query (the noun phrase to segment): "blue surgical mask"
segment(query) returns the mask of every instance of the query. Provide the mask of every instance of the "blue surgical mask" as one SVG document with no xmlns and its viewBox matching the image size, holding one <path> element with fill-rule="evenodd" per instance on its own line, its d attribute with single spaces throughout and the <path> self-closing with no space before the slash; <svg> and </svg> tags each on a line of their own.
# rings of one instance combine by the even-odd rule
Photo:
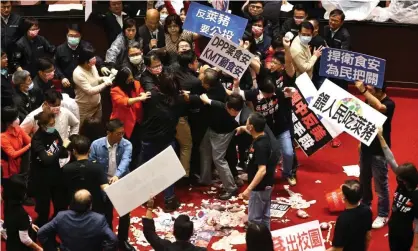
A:
<svg viewBox="0 0 418 251">
<path fill-rule="evenodd" d="M 8 72 L 8 70 L 6 69 L 1 69 L 1 75 L 7 76 Z"/>
<path fill-rule="evenodd" d="M 74 37 L 67 37 L 68 43 L 70 46 L 78 46 L 78 45 L 80 42 L 80 38 Z"/>
<path fill-rule="evenodd" d="M 50 134 L 51 134 L 55 132 L 55 128 L 53 127 L 47 127 L 46 132 Z"/>
<path fill-rule="evenodd" d="M 312 38 L 311 36 L 299 36 L 300 38 L 301 43 L 305 45 L 308 45 Z"/>
<path fill-rule="evenodd" d="M 32 90 L 34 86 L 34 84 L 32 81 L 31 83 L 28 87 L 28 91 Z"/>
</svg>

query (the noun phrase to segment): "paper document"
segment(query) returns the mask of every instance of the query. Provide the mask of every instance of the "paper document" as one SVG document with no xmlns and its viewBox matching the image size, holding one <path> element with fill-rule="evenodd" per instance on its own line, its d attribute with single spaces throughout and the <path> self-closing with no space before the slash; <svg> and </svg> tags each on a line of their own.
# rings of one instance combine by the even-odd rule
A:
<svg viewBox="0 0 418 251">
<path fill-rule="evenodd" d="M 293 7 L 293 5 L 287 2 L 286 3 L 281 5 L 281 11 L 285 12 L 289 12 L 292 11 Z"/>
<path fill-rule="evenodd" d="M 350 176 L 359 177 L 360 175 L 360 167 L 357 165 L 351 165 L 347 166 L 343 166 L 344 172 L 348 175 L 346 176 Z"/>
<path fill-rule="evenodd" d="M 175 152 L 171 146 L 170 146 L 153 158 L 115 183 L 105 189 L 105 191 L 110 199 L 114 207 L 120 216 L 123 216 L 144 203 L 154 196 L 158 194 L 181 178 L 186 174 L 184 169 L 179 160 Z"/>
<path fill-rule="evenodd" d="M 58 12 L 62 11 L 79 10 L 83 10 L 83 8 L 82 4 L 52 4 L 48 6 L 48 12 Z"/>
</svg>

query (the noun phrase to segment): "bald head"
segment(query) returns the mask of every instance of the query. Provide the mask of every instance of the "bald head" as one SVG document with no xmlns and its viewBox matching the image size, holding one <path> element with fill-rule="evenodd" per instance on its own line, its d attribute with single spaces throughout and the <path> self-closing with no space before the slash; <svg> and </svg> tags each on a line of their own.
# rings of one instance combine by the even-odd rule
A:
<svg viewBox="0 0 418 251">
<path fill-rule="evenodd" d="M 84 189 L 80 189 L 82 190 L 79 190 L 75 193 L 71 204 L 70 209 L 75 211 L 78 212 L 83 213 L 87 211 L 91 208 L 92 201 L 91 195 L 89 191 Z"/>
<path fill-rule="evenodd" d="M 145 23 L 146 25 L 150 31 L 154 31 L 158 28 L 160 17 L 160 15 L 157 9 L 150 9 L 146 11 Z"/>
</svg>

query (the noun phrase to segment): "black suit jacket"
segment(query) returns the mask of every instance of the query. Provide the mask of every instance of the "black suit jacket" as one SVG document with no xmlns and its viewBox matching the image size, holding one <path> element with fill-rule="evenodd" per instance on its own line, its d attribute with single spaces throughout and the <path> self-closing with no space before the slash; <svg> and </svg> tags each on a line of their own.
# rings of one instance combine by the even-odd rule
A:
<svg viewBox="0 0 418 251">
<path fill-rule="evenodd" d="M 145 24 L 140 27 L 139 26 L 138 32 L 139 36 L 143 39 L 143 51 L 145 55 L 152 49 L 150 47 L 149 49 L 149 44 L 152 38 L 151 35 L 151 33 Z M 160 26 L 159 28 L 158 26 L 158 31 L 156 39 L 158 40 L 157 45 L 158 48 L 162 48 L 165 47 L 165 34 L 164 29 Z"/>
<path fill-rule="evenodd" d="M 338 49 L 349 50 L 351 49 L 351 42 L 350 35 L 348 31 L 345 27 L 340 27 L 340 28 L 333 37 L 330 29 L 329 25 L 328 25 L 324 27 L 324 38 L 326 42 L 329 47 Z"/>
</svg>

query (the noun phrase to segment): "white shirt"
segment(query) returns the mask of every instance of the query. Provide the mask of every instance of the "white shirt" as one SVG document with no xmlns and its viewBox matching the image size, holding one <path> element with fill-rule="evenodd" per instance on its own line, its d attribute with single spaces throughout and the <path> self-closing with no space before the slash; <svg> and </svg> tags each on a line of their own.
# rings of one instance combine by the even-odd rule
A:
<svg viewBox="0 0 418 251">
<path fill-rule="evenodd" d="M 242 109 L 235 118 L 235 121 L 239 123 L 237 124 L 239 124 L 240 117 Z"/>
<path fill-rule="evenodd" d="M 263 34 L 260 34 L 262 35 L 258 38 L 254 38 L 257 45 L 258 44 L 260 43 L 263 42 Z"/>
<path fill-rule="evenodd" d="M 113 13 L 113 14 L 116 18 L 116 20 L 119 24 L 122 29 L 123 27 L 123 16 L 128 14 L 124 13 L 126 12 L 122 12 L 120 16 Z"/>
<path fill-rule="evenodd" d="M 109 154 L 109 159 L 108 176 L 109 178 L 113 177 L 115 174 L 117 169 L 116 156 L 118 144 L 117 143 L 112 146 L 110 144 L 108 140 L 106 140 L 108 150 Z"/>
<path fill-rule="evenodd" d="M 338 29 L 334 31 L 330 29 L 331 33 L 331 35 L 332 39 L 340 28 L 338 28 Z"/>
<path fill-rule="evenodd" d="M 63 140 L 68 138 L 71 134 L 78 134 L 79 130 L 79 125 L 80 125 L 79 121 L 72 112 L 70 112 L 67 108 L 61 107 L 59 114 L 55 116 L 55 123 L 54 127 L 58 132 Z M 42 106 L 29 113 L 20 125 L 20 126 L 28 135 L 35 133 L 39 127 L 34 117 L 42 111 Z"/>
<path fill-rule="evenodd" d="M 61 107 L 65 107 L 66 108 L 73 113 L 76 117 L 78 120 L 80 117 L 79 112 L 79 108 L 74 98 L 73 100 L 68 94 L 64 93 L 62 93 L 63 99 L 61 103 Z"/>
</svg>

